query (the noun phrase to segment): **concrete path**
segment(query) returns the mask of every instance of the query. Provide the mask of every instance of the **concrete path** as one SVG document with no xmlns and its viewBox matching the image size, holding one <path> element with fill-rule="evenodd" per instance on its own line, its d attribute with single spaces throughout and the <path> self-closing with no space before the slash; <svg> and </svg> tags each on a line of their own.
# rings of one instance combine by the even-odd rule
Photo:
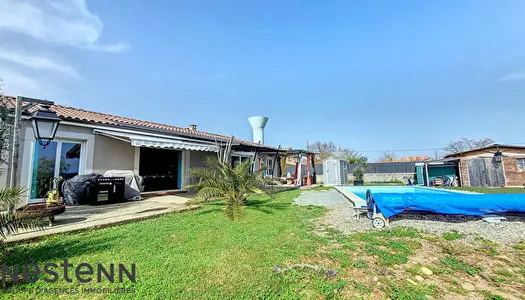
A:
<svg viewBox="0 0 525 300">
<path fill-rule="evenodd" d="M 185 203 L 192 198 L 192 194 L 179 194 L 173 195 L 148 198 L 144 200 L 127 202 L 123 203 L 93 206 L 85 205 L 67 207 L 65 213 L 55 217 L 55 221 L 52 227 L 48 227 L 43 231 L 28 231 L 19 233 L 8 237 L 6 242 L 13 242 L 37 239 L 49 235 L 66 232 L 76 231 L 94 228 L 100 228 L 153 217 L 159 215 L 172 212 L 179 212 L 197 208 L 200 206 L 189 206 Z"/>
<path fill-rule="evenodd" d="M 317 206 L 323 206 L 327 207 L 332 206 L 344 204 L 350 204 L 350 201 L 342 195 L 337 191 L 333 189 L 332 190 L 320 191 L 307 191 L 307 190 L 303 192 L 294 200 L 294 204 L 304 206 L 312 205 Z"/>
</svg>

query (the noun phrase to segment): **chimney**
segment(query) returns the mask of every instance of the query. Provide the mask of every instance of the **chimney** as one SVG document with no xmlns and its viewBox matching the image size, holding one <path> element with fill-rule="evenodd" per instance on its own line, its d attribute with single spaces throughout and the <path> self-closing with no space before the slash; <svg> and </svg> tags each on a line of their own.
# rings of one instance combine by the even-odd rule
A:
<svg viewBox="0 0 525 300">
<path fill-rule="evenodd" d="M 193 131 L 197 131 L 197 124 L 190 124 L 189 127 L 190 130 Z"/>
<path fill-rule="evenodd" d="M 265 127 L 268 120 L 268 117 L 260 116 L 252 116 L 254 117 L 249 117 L 248 120 L 253 130 L 253 137 L 252 142 L 260 144 L 264 144 L 264 127 Z"/>
</svg>

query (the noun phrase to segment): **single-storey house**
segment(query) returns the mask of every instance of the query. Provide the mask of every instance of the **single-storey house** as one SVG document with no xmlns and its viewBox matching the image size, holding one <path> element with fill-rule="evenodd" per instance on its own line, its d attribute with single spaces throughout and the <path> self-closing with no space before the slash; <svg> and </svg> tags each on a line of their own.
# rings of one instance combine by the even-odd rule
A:
<svg viewBox="0 0 525 300">
<path fill-rule="evenodd" d="M 471 186 L 494 187 L 506 186 L 513 187 L 521 187 L 525 186 L 525 147 L 509 145 L 494 144 L 483 148 L 446 155 L 445 159 L 449 161 L 454 161 L 458 164 L 460 182 L 461 186 Z"/>
<path fill-rule="evenodd" d="M 144 192 L 184 189 L 195 180 L 190 177 L 190 168 L 202 167 L 206 156 L 216 156 L 220 147 L 230 141 L 231 137 L 197 130 L 196 124 L 186 128 L 123 117 L 60 105 L 36 99 L 23 98 L 23 106 L 18 155 L 15 165 L 16 173 L 14 183 L 27 189 L 25 198 L 29 200 L 41 199 L 45 196 L 50 184 L 51 178 L 60 176 L 67 180 L 78 174 L 98 173 L 103 174 L 108 170 L 130 170 L 143 177 Z M 31 113 L 38 109 L 43 105 L 48 105 L 61 119 L 55 138 L 45 149 L 35 140 L 29 118 Z M 269 164 L 274 165 L 271 153 L 275 153 L 278 149 L 257 143 L 234 138 L 232 142 L 232 164 L 246 160 L 254 161 L 254 169 Z M 0 166 L 0 187 L 8 184 L 8 166 Z M 10 109 L 15 106 L 16 97 L 4 96 L 4 101 Z M 275 164 L 275 173 L 280 174 L 279 164 Z"/>
</svg>

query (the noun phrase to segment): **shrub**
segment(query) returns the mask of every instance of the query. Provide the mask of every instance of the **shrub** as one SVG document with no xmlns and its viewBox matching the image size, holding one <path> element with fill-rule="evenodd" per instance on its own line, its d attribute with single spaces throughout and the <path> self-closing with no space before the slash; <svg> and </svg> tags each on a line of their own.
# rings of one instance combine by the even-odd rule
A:
<svg viewBox="0 0 525 300">
<path fill-rule="evenodd" d="M 262 176 L 262 170 L 255 172 L 250 172 L 251 162 L 247 161 L 240 164 L 233 168 L 229 163 L 220 161 L 218 158 L 212 157 L 205 160 L 205 168 L 191 169 L 190 174 L 201 181 L 191 186 L 197 189 L 197 198 L 204 200 L 212 198 L 221 198 L 225 200 L 225 213 L 227 217 L 233 220 L 238 219 L 242 214 L 242 210 L 246 203 L 247 198 L 254 194 L 263 192 L 261 188 L 264 186 L 264 180 Z"/>
</svg>

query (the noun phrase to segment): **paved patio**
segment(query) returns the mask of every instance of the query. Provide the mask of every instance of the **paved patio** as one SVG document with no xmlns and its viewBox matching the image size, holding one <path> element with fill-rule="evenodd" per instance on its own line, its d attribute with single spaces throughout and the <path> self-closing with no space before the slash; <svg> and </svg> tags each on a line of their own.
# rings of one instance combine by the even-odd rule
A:
<svg viewBox="0 0 525 300">
<path fill-rule="evenodd" d="M 100 228 L 138 220 L 145 219 L 172 212 L 180 212 L 195 209 L 199 207 L 195 205 L 189 207 L 186 203 L 194 196 L 191 194 L 179 194 L 147 198 L 144 200 L 113 204 L 93 206 L 85 205 L 67 207 L 65 213 L 55 217 L 55 221 L 52 227 L 48 227 L 43 231 L 28 231 L 19 233 L 8 237 L 7 242 L 13 242 L 37 239 L 42 237 L 59 233 L 76 231 L 95 228 Z"/>
</svg>

